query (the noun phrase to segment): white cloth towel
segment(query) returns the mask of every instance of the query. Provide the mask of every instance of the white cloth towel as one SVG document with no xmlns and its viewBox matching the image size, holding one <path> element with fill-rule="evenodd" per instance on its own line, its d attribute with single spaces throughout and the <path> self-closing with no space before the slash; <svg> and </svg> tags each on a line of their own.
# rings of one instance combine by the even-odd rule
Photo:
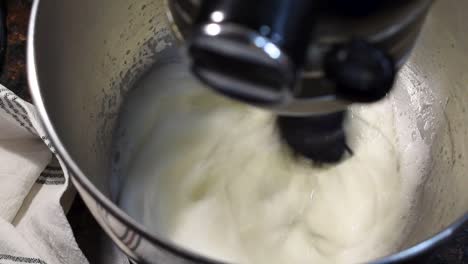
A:
<svg viewBox="0 0 468 264">
<path fill-rule="evenodd" d="M 66 170 L 62 170 L 61 162 L 53 156 L 51 147 L 45 134 L 39 123 L 37 114 L 34 106 L 24 101 L 0 84 L 0 264 L 36 263 L 45 264 L 62 264 L 89 263 L 78 247 L 61 203 L 61 199 L 67 189 L 69 178 Z"/>
</svg>

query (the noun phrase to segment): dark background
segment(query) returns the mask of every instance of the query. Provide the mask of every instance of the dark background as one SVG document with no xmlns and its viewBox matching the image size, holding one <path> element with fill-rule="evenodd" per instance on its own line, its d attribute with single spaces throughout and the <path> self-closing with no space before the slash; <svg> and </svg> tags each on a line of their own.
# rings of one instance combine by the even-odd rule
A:
<svg viewBox="0 0 468 264">
<path fill-rule="evenodd" d="M 27 29 L 31 4 L 29 0 L 8 0 L 4 2 L 6 10 L 7 40 L 6 54 L 3 63 L 2 71 L 0 75 L 0 83 L 7 87 L 19 96 L 27 101 L 31 102 L 27 84 L 25 52 L 26 48 Z M 448 244 L 432 253 L 427 264 L 468 264 L 468 224 L 466 224 L 454 237 Z M 77 196 L 68 214 L 68 217 L 79 245 L 84 245 L 89 238 L 103 232 L 95 221 L 79 196 Z M 98 254 L 99 247 L 82 247 L 84 253 L 93 264 L 92 260 L 94 255 Z"/>
</svg>

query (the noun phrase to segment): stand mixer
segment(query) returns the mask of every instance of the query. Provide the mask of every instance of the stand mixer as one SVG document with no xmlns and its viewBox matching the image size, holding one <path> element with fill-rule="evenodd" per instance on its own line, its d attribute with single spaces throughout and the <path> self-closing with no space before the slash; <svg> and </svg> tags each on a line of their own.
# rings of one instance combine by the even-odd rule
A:
<svg viewBox="0 0 468 264">
<path fill-rule="evenodd" d="M 147 87 L 150 92 L 159 93 L 164 89 L 157 85 L 170 78 L 174 87 L 190 92 L 180 81 L 180 67 L 188 79 L 205 94 L 214 94 L 196 81 L 194 75 L 214 90 L 233 98 L 271 111 L 268 116 L 277 115 L 276 125 L 300 134 L 289 138 L 297 139 L 300 145 L 305 135 L 318 134 L 308 129 L 289 129 L 296 125 L 302 128 L 308 119 L 315 130 L 324 129 L 327 136 L 311 137 L 328 152 L 329 140 L 341 146 L 329 157 L 296 151 L 301 155 L 333 162 L 346 152 L 346 135 L 340 135 L 346 115 L 360 106 L 347 107 L 352 103 L 371 102 L 383 96 L 390 87 L 378 86 L 382 94 L 360 93 L 351 88 L 360 83 L 343 81 L 361 76 L 355 61 L 368 63 L 368 51 L 378 49 L 376 57 L 392 63 L 394 77 L 397 73 L 390 99 L 398 101 L 396 116 L 407 121 L 398 124 L 404 131 L 402 146 L 410 150 L 406 161 L 411 165 L 427 158 L 427 169 L 410 171 L 401 180 L 424 179 L 410 186 L 417 194 L 414 203 L 409 203 L 415 224 L 408 225 L 409 234 L 402 236 L 397 248 L 375 255 L 369 263 L 393 263 L 403 261 L 415 263 L 448 240 L 468 221 L 468 201 L 466 169 L 468 165 L 468 116 L 466 112 L 468 69 L 466 14 L 468 2 L 455 0 L 433 1 L 412 0 L 404 1 L 382 1 L 377 5 L 364 8 L 372 1 L 314 1 L 303 8 L 287 7 L 296 12 L 278 16 L 284 8 L 276 1 L 261 1 L 244 11 L 242 2 L 153 0 L 70 0 L 54 1 L 36 0 L 32 8 L 28 38 L 28 75 L 31 94 L 46 133 L 47 138 L 71 174 L 71 180 L 96 220 L 120 249 L 136 263 L 223 263 L 168 239 L 165 232 L 151 229 L 156 222 L 151 217 L 146 223 L 141 216 L 125 210 L 116 194 L 130 182 L 139 184 L 135 199 L 124 200 L 135 208 L 147 212 L 141 201 L 158 192 L 146 181 L 139 182 L 125 172 L 118 175 L 110 173 L 109 163 L 117 162 L 123 166 L 131 161 L 146 130 L 138 127 L 126 136 L 120 152 L 114 152 L 113 139 L 122 136 L 116 129 L 120 112 L 136 85 L 159 67 L 184 64 L 169 73 L 164 72 Z M 294 32 L 304 40 L 278 41 L 264 25 L 280 25 L 282 21 L 291 21 L 291 29 L 279 32 Z M 353 50 L 351 73 L 329 66 L 352 56 L 332 56 L 340 49 Z M 155 99 L 165 103 L 164 97 L 153 97 L 141 93 L 149 108 L 156 106 Z M 375 156 L 385 162 L 384 148 L 376 144 Z M 136 115 L 143 123 L 157 127 L 163 124 L 147 122 L 150 115 Z M 203 218 L 199 232 L 211 231 L 207 218 Z M 369 62 L 369 69 L 383 69 L 377 58 Z M 155 161 L 162 161 L 169 156 L 162 148 L 161 155 L 150 156 Z M 347 198 L 333 204 L 351 211 Z M 318 168 L 306 165 L 307 170 L 343 166 L 350 158 L 335 165 Z M 224 127 L 227 132 L 237 132 L 235 121 Z M 423 143 L 426 149 L 410 148 L 413 140 Z M 305 18 L 298 12 L 306 9 L 315 11 Z M 297 26 L 313 17 L 307 29 Z M 186 69 L 186 56 L 192 62 L 192 72 Z M 350 182 L 360 186 L 353 172 Z M 175 162 L 186 153 L 176 152 Z M 221 161 L 231 162 L 224 155 L 218 155 Z M 356 147 L 353 158 L 358 158 L 360 151 Z M 174 116 L 169 112 L 162 112 L 168 119 Z M 181 56 L 179 43 L 187 52 Z M 385 112 L 378 113 L 386 119 L 391 118 Z M 264 157 L 267 152 L 260 149 L 259 157 Z M 239 166 L 231 169 L 234 174 L 239 171 Z M 244 108 L 260 110 L 230 102 Z M 142 101 L 131 112 L 136 113 Z M 367 243 L 369 236 L 365 235 L 362 241 Z M 352 143 L 352 135 L 348 133 L 348 141 Z M 379 126 L 380 118 L 372 121 Z M 389 230 L 393 234 L 401 234 L 396 230 Z M 228 101 L 222 96 L 217 96 L 219 100 Z M 272 21 L 280 17 L 286 20 Z"/>
<path fill-rule="evenodd" d="M 291 0 L 259 1 L 223 0 L 217 1 L 171 0 L 167 3 L 170 10 L 169 15 L 174 24 L 173 28 L 179 37 L 186 40 L 193 73 L 203 82 L 216 91 L 227 96 L 278 113 L 277 124 L 282 138 L 292 149 L 294 153 L 307 157 L 316 162 L 337 162 L 346 151 L 353 153 L 347 146 L 343 127 L 347 106 L 352 103 L 371 103 L 383 98 L 392 88 L 398 68 L 402 66 L 411 51 L 427 11 L 431 4 L 432 0 L 392 1 L 377 1 L 365 0 L 349 1 L 339 0 L 327 1 Z"/>
</svg>

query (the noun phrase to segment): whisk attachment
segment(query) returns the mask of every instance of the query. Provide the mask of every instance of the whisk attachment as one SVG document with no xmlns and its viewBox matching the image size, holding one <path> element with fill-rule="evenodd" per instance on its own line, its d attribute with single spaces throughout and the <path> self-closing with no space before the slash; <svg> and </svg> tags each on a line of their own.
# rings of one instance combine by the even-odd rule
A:
<svg viewBox="0 0 468 264">
<path fill-rule="evenodd" d="M 327 114 L 303 117 L 285 116 L 278 116 L 276 122 L 281 140 L 287 144 L 294 154 L 309 159 L 314 162 L 319 163 L 335 163 L 341 160 L 346 152 L 352 155 L 354 153 L 347 144 L 346 140 L 346 136 L 343 125 L 346 115 L 346 111 Z"/>
</svg>

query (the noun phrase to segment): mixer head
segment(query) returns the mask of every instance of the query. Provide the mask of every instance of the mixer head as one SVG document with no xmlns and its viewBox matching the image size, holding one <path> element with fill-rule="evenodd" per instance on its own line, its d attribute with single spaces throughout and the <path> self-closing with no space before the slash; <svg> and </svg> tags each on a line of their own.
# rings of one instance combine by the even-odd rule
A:
<svg viewBox="0 0 468 264">
<path fill-rule="evenodd" d="M 277 122 L 282 139 L 296 152 L 317 161 L 328 162 L 338 161 L 346 150 L 346 144 L 343 123 L 347 107 L 352 103 L 370 103 L 382 99 L 392 88 L 397 70 L 404 62 L 413 46 L 432 0 L 384 0 L 380 1 L 366 0 L 266 0 L 250 1 L 242 0 L 169 0 L 170 19 L 174 22 L 174 28 L 181 38 L 186 40 L 193 73 L 203 82 L 220 93 L 240 101 L 273 111 L 278 115 Z"/>
</svg>

